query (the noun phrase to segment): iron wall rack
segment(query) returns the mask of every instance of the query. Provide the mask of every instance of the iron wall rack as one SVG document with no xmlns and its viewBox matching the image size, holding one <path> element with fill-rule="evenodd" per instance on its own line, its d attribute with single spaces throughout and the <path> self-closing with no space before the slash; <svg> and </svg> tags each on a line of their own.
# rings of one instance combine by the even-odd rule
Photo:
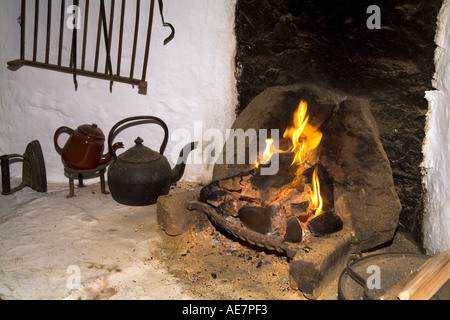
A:
<svg viewBox="0 0 450 320">
<path fill-rule="evenodd" d="M 121 66 L 126 4 L 126 0 L 121 1 L 119 29 L 119 36 L 117 54 L 116 72 L 114 73 L 111 58 L 111 36 L 113 32 L 114 24 L 115 0 L 111 0 L 109 26 L 108 26 L 104 0 L 100 1 L 98 16 L 97 36 L 93 70 L 86 70 L 86 45 L 88 37 L 88 18 L 91 10 L 89 0 L 85 0 L 81 55 L 81 66 L 77 67 L 77 42 L 78 32 L 77 28 L 73 27 L 70 63 L 66 66 L 62 65 L 63 39 L 65 24 L 66 0 L 61 0 L 59 23 L 58 55 L 56 64 L 52 64 L 49 60 L 52 18 L 52 0 L 47 0 L 47 8 L 45 60 L 39 62 L 37 58 L 39 19 L 40 0 L 35 0 L 34 18 L 30 19 L 34 24 L 34 35 L 32 53 L 32 60 L 26 60 L 25 55 L 25 26 L 27 21 L 26 10 L 26 0 L 22 0 L 20 22 L 21 31 L 20 42 L 20 59 L 7 62 L 9 69 L 15 71 L 24 66 L 30 66 L 72 74 L 76 91 L 78 86 L 77 76 L 83 76 L 106 80 L 110 80 L 110 92 L 114 81 L 138 86 L 140 94 L 147 94 L 147 83 L 146 79 L 154 10 L 156 0 L 151 0 L 149 14 L 142 73 L 140 78 L 134 77 L 136 60 L 136 56 L 139 38 L 139 21 L 141 13 L 141 0 L 136 0 L 136 11 L 132 55 L 129 76 L 121 75 Z M 106 64 L 104 72 L 99 71 L 98 65 L 99 61 L 101 36 L 102 30 L 106 51 Z M 162 0 L 158 0 L 159 10 L 163 26 L 171 28 L 171 33 L 164 41 L 164 46 L 173 39 L 175 32 L 174 28 L 171 24 L 164 21 Z M 79 0 L 72 0 L 72 5 L 79 7 Z"/>
</svg>

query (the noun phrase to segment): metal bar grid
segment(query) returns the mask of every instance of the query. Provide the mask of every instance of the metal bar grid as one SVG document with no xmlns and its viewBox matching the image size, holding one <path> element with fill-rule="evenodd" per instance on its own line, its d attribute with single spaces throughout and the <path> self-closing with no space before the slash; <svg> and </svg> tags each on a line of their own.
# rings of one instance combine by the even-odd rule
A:
<svg viewBox="0 0 450 320">
<path fill-rule="evenodd" d="M 27 0 L 21 0 L 20 33 L 20 59 L 8 61 L 8 68 L 14 71 L 24 66 L 29 66 L 72 74 L 76 91 L 78 86 L 77 76 L 85 76 L 99 79 L 110 80 L 110 91 L 114 81 L 138 86 L 140 94 L 147 94 L 147 84 L 146 79 L 154 10 L 156 0 L 150 0 L 150 9 L 148 15 L 148 23 L 147 32 L 144 43 L 140 46 L 139 28 L 141 13 L 141 0 L 136 0 L 136 14 L 133 21 L 129 21 L 125 15 L 127 4 L 127 0 L 122 0 L 120 6 L 116 4 L 116 0 L 109 0 L 109 25 L 107 21 L 108 16 L 106 12 L 105 0 L 100 0 L 100 5 L 98 11 L 98 22 L 96 30 L 89 30 L 88 25 L 89 16 L 95 8 L 95 1 L 84 0 L 84 8 L 83 13 L 81 59 L 81 65 L 77 67 L 77 59 L 78 49 L 77 45 L 78 31 L 74 24 L 72 36 L 69 65 L 63 66 L 64 32 L 66 27 L 66 21 L 68 6 L 72 5 L 79 8 L 79 0 L 34 1 L 34 17 L 26 15 Z M 134 22 L 133 43 L 129 76 L 121 76 L 122 63 L 124 26 Z M 116 10 L 120 10 L 120 17 L 118 37 L 117 60 L 115 64 L 116 72 L 114 73 L 111 54 L 112 46 L 112 36 L 114 32 L 114 18 Z M 52 20 L 59 18 L 59 34 L 54 34 L 58 43 L 57 58 L 55 63 L 50 63 L 50 55 L 52 31 Z M 26 19 L 34 24 L 33 36 L 32 59 L 26 59 Z M 42 62 L 38 60 L 39 52 L 38 48 L 40 40 L 38 30 L 41 23 L 45 23 L 45 46 L 45 56 Z M 140 79 L 134 77 L 135 72 L 138 47 L 145 47 L 142 64 L 142 75 Z M 170 27 L 171 33 L 164 41 L 165 46 L 174 36 L 174 29 L 172 25 L 164 21 L 163 13 L 162 0 L 158 0 L 162 23 L 163 27 Z M 100 48 L 102 37 L 105 45 L 105 65 L 104 72 L 99 72 Z M 87 45 L 89 37 L 96 35 L 95 53 L 88 52 Z M 39 20 L 40 5 L 46 5 L 47 17 L 46 21 Z M 93 70 L 86 70 L 86 57 L 93 56 L 94 62 Z M 51 6 L 56 2 L 60 2 L 60 11 Z"/>
</svg>

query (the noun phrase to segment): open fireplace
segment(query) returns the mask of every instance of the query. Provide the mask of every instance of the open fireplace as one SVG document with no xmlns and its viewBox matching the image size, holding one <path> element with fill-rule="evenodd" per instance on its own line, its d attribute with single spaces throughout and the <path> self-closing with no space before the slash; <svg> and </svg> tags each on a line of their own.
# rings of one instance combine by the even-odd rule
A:
<svg viewBox="0 0 450 320">
<path fill-rule="evenodd" d="M 236 59 L 239 98 L 238 115 L 231 132 L 247 132 L 244 150 L 236 148 L 239 138 L 233 135 L 226 141 L 220 159 L 228 159 L 214 165 L 213 180 L 184 204 L 192 214 L 178 215 L 158 210 L 158 222 L 169 234 L 182 232 L 194 221 L 208 219 L 226 235 L 237 241 L 288 257 L 291 287 L 300 289 L 308 298 L 315 298 L 342 272 L 349 255 L 373 249 L 390 242 L 400 227 L 420 243 L 422 188 L 420 178 L 421 144 L 416 142 L 423 136 L 425 100 L 422 93 L 431 86 L 433 48 L 425 48 L 424 43 L 432 42 L 435 17 L 440 3 L 383 3 L 383 28 L 368 28 L 368 2 L 321 4 L 314 1 L 264 1 L 260 6 L 253 1 L 237 1 L 236 15 L 238 48 Z M 250 132 L 266 132 L 264 139 Z M 419 38 L 413 30 L 422 29 Z"/>
<path fill-rule="evenodd" d="M 273 137 L 267 139 L 266 148 L 257 154 L 259 159 L 241 164 L 216 164 L 214 172 L 215 180 L 200 191 L 197 199 L 187 204 L 188 209 L 206 214 L 216 226 L 228 234 L 250 245 L 255 245 L 278 254 L 285 254 L 290 260 L 290 271 L 292 284 L 311 297 L 316 297 L 340 272 L 350 253 L 371 249 L 391 240 L 397 228 L 401 205 L 395 192 L 390 165 L 381 143 L 374 119 L 371 114 L 369 101 L 311 85 L 292 86 L 269 88 L 255 98 L 236 120 L 233 129 L 266 129 L 270 132 L 282 132 L 275 141 Z M 252 142 L 249 138 L 245 150 L 234 149 L 233 159 L 239 157 L 238 153 L 244 151 L 247 159 L 253 158 L 250 149 Z M 263 175 L 264 170 L 275 165 L 277 169 Z M 226 143 L 234 145 L 235 136 L 230 136 Z M 224 146 L 224 158 L 231 158 L 225 154 L 232 149 Z M 163 226 L 167 219 L 162 216 L 159 220 Z"/>
</svg>

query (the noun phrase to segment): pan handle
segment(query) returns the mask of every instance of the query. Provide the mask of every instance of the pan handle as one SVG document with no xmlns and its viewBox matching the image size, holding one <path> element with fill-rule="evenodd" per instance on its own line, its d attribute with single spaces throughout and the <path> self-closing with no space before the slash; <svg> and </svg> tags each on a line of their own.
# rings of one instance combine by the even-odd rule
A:
<svg viewBox="0 0 450 320">
<path fill-rule="evenodd" d="M 135 122 L 128 125 L 140 124 L 144 120 L 149 120 L 147 122 L 153 122 L 159 124 L 164 130 L 164 138 L 159 151 L 160 154 L 163 155 L 168 141 L 169 132 L 166 123 L 161 119 L 157 117 L 153 116 L 136 116 L 134 117 L 130 117 L 122 120 L 115 124 L 111 129 L 108 135 L 108 144 L 109 152 L 116 162 L 117 158 L 117 155 L 113 147 L 113 141 L 119 130 L 120 129 L 125 129 L 125 127 L 119 128 L 126 123 L 131 122 Z"/>
</svg>

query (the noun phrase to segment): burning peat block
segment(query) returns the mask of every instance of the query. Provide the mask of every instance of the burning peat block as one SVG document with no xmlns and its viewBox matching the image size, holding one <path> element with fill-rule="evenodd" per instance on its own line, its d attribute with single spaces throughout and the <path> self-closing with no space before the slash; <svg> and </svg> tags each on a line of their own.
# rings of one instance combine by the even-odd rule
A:
<svg viewBox="0 0 450 320">
<path fill-rule="evenodd" d="M 309 201 L 302 201 L 304 202 L 296 203 L 291 203 L 288 209 L 291 213 L 292 215 L 296 217 L 302 222 L 306 222 L 309 218 L 309 214 L 308 209 L 310 205 Z"/>
<path fill-rule="evenodd" d="M 180 235 L 194 228 L 202 229 L 206 225 L 210 223 L 207 217 L 204 213 L 195 211 L 190 211 L 186 208 L 186 204 L 190 201 L 198 199 L 198 191 L 193 192 L 184 192 L 160 196 L 157 201 L 157 220 L 158 224 L 168 235 L 175 236 Z"/>
<path fill-rule="evenodd" d="M 322 236 L 333 233 L 339 231 L 343 228 L 343 223 L 340 217 L 330 211 L 324 213 L 319 215 L 308 222 L 308 226 L 311 232 L 315 236 Z"/>
<path fill-rule="evenodd" d="M 303 233 L 303 232 L 302 228 L 297 218 L 295 217 L 290 217 L 290 218 L 286 220 L 286 230 L 283 241 L 288 242 L 297 243 L 302 241 Z"/>
<path fill-rule="evenodd" d="M 310 228 L 313 236 L 320 236 L 342 230 L 343 224 L 339 217 L 334 214 L 334 181 L 325 168 L 320 162 L 313 165 L 303 164 L 300 171 L 298 166 L 291 167 L 293 156 L 289 154 L 280 154 L 281 169 L 277 174 L 270 176 L 260 175 L 258 170 L 247 171 L 225 179 L 215 181 L 203 188 L 200 193 L 199 201 L 206 203 L 215 208 L 219 214 L 225 217 L 233 217 L 235 222 L 247 228 L 265 235 L 279 236 L 287 242 L 296 243 L 302 241 L 304 231 L 308 232 Z M 321 205 L 318 209 L 311 200 L 313 192 L 313 177 L 320 180 Z M 316 209 L 324 213 L 314 219 Z M 312 221 L 310 227 L 306 222 Z"/>
<path fill-rule="evenodd" d="M 248 204 L 239 209 L 239 217 L 244 225 L 251 229 L 260 233 L 265 234 L 271 231 L 271 219 L 272 213 L 269 207 L 264 208 L 260 206 L 256 206 L 251 204 Z"/>
<path fill-rule="evenodd" d="M 306 183 L 312 185 L 313 175 L 314 172 L 317 168 L 317 175 L 320 182 L 320 194 L 322 198 L 323 202 L 323 211 L 333 210 L 334 206 L 334 179 L 330 175 L 325 167 L 319 162 L 313 166 L 305 170 L 303 173 L 304 178 Z"/>
</svg>

